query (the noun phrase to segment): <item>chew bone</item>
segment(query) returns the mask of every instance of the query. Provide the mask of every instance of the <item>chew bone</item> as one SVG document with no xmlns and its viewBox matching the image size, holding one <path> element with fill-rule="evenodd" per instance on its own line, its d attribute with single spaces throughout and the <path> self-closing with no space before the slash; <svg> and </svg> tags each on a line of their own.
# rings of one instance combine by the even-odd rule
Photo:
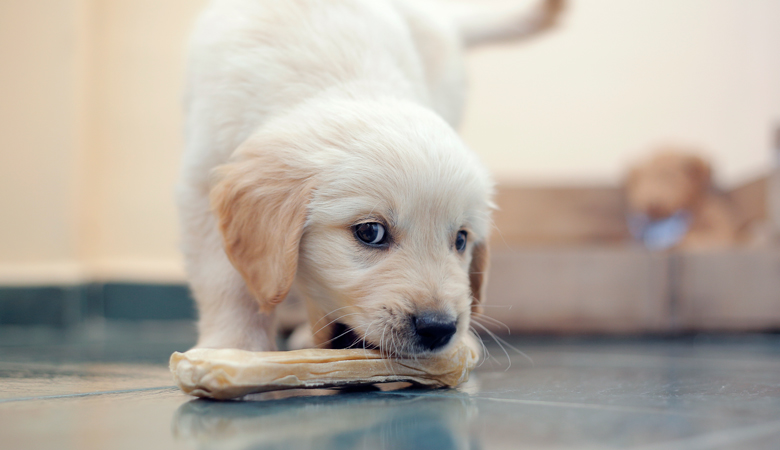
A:
<svg viewBox="0 0 780 450">
<path fill-rule="evenodd" d="M 214 349 L 196 348 L 183 353 L 176 352 L 170 358 L 170 369 L 178 386 L 186 393 L 194 396 L 221 399 L 237 398 L 252 393 L 289 389 L 321 388 L 362 385 L 391 382 L 409 382 L 430 387 L 453 387 L 465 382 L 480 356 L 479 350 L 471 339 L 465 339 L 444 353 L 424 358 L 412 359 L 398 359 L 384 358 L 377 350 L 350 349 L 340 350 L 314 349 L 280 352 L 252 352 L 234 349 Z"/>
</svg>

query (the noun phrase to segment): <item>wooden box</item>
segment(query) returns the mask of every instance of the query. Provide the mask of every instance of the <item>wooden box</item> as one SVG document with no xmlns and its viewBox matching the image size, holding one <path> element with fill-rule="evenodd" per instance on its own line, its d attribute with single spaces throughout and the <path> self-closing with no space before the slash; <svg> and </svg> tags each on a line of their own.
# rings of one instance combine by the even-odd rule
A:
<svg viewBox="0 0 780 450">
<path fill-rule="evenodd" d="M 506 324 L 515 333 L 671 333 L 695 331 L 749 331 L 780 330 L 780 246 L 777 241 L 780 231 L 780 171 L 733 190 L 729 194 L 745 219 L 745 229 L 756 229 L 757 238 L 741 247 L 707 252 L 648 251 L 631 241 L 626 225 L 622 191 L 618 188 L 542 188 L 503 186 L 498 190 L 497 201 L 500 208 L 495 215 L 496 230 L 491 240 L 492 253 L 486 314 Z M 502 331 L 501 326 L 491 325 L 493 331 Z"/>
</svg>

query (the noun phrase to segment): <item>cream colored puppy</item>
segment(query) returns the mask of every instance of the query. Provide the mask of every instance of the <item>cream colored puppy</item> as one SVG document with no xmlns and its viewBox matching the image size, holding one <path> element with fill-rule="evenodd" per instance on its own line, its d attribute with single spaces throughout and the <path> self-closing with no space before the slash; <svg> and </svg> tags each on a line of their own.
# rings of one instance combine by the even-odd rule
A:
<svg viewBox="0 0 780 450">
<path fill-rule="evenodd" d="M 477 43 L 532 35 L 551 26 L 561 1 L 547 1 L 529 12 L 513 3 L 500 10 L 388 0 L 214 0 L 202 16 L 192 37 L 186 103 L 186 146 L 179 190 L 179 205 L 189 280 L 200 313 L 198 347 L 232 347 L 258 351 L 276 348 L 272 312 L 296 282 L 305 298 L 316 344 L 326 347 L 364 346 L 378 348 L 390 355 L 415 355 L 439 351 L 468 333 L 470 316 L 484 298 L 492 184 L 489 174 L 453 130 L 461 115 L 464 79 L 461 49 Z"/>
</svg>

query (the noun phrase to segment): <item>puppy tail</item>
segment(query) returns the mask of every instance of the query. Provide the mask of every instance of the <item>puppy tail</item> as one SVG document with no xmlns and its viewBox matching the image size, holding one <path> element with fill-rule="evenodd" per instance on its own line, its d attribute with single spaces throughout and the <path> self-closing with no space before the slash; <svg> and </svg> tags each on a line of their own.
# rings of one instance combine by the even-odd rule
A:
<svg viewBox="0 0 780 450">
<path fill-rule="evenodd" d="M 520 2 L 516 0 L 512 0 L 501 3 L 488 2 L 493 6 L 480 2 L 474 2 L 470 4 L 461 4 L 451 10 L 456 24 L 466 47 L 471 47 L 493 42 L 528 39 L 553 29 L 566 5 L 566 0 L 542 0 L 529 8 L 527 2 Z"/>
</svg>

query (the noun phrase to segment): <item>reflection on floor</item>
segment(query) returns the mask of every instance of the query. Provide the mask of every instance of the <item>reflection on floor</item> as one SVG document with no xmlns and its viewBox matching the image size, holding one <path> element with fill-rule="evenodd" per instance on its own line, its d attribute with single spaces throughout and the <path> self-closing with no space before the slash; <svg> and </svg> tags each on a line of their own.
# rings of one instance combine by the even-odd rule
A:
<svg viewBox="0 0 780 450">
<path fill-rule="evenodd" d="M 3 448 L 153 449 L 162 448 L 245 449 L 486 449 L 563 448 L 698 449 L 723 448 L 780 448 L 780 336 L 703 336 L 674 339 L 589 339 L 513 338 L 513 342 L 534 361 L 511 353 L 511 368 L 504 352 L 494 345 L 489 347 L 493 356 L 480 367 L 468 384 L 457 390 L 420 390 L 341 392 L 336 391 L 296 392 L 258 396 L 246 402 L 216 402 L 190 399 L 174 388 L 165 364 L 171 351 L 188 349 L 195 337 L 190 324 L 133 324 L 109 323 L 68 331 L 22 328 L 0 328 L 0 440 Z"/>
</svg>

